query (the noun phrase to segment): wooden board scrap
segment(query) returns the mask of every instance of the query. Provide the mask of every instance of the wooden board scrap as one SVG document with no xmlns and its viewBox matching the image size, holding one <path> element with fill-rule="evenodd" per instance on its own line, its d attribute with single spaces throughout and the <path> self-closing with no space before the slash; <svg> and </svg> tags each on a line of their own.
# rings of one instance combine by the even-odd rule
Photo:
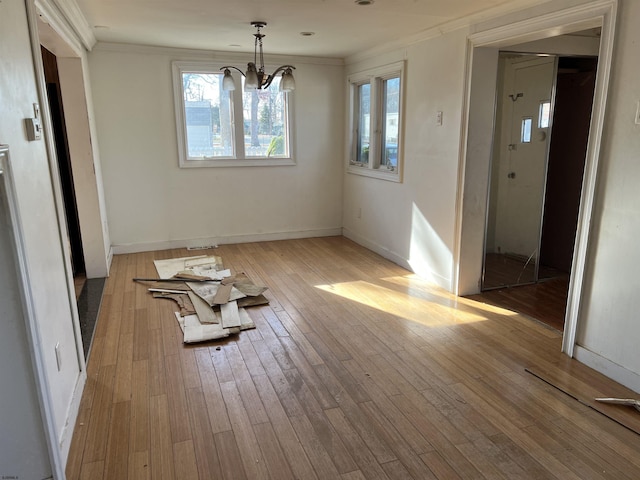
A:
<svg viewBox="0 0 640 480">
<path fill-rule="evenodd" d="M 267 290 L 267 286 L 260 286 L 256 285 L 251 281 L 247 275 L 243 273 L 240 273 L 234 276 L 234 286 L 243 293 L 248 296 L 257 296 L 263 294 Z"/>
<path fill-rule="evenodd" d="M 229 283 L 230 284 L 221 284 L 218 288 L 212 300 L 212 304 L 221 305 L 228 303 L 230 299 L 233 287 L 233 284 Z"/>
<path fill-rule="evenodd" d="M 248 313 L 244 308 L 239 308 L 238 310 L 241 321 L 240 330 L 254 329 L 256 327 L 254 322 Z"/>
<path fill-rule="evenodd" d="M 189 282 L 188 284 L 192 291 L 194 292 L 204 300 L 211 306 L 222 304 L 215 300 L 219 288 L 223 288 L 220 284 L 202 283 L 195 283 Z M 236 288 L 232 287 L 231 291 L 228 297 L 227 301 L 237 300 L 246 296 Z"/>
<path fill-rule="evenodd" d="M 255 297 L 250 297 L 248 296 L 237 300 L 238 306 L 243 308 L 245 307 L 249 307 L 269 304 L 269 300 L 263 295 L 260 295 Z"/>
<path fill-rule="evenodd" d="M 196 313 L 195 309 L 186 291 L 180 294 L 172 293 L 157 292 L 153 292 L 153 298 L 163 298 L 171 300 L 178 304 L 180 311 L 180 316 L 192 315 Z"/>
<path fill-rule="evenodd" d="M 236 327 L 240 327 L 242 323 L 240 317 L 238 310 L 238 306 L 236 301 L 231 301 L 221 306 L 221 323 L 224 328 Z"/>
<path fill-rule="evenodd" d="M 189 292 L 188 294 L 191 301 L 199 318 L 201 323 L 209 324 L 216 323 L 220 323 L 220 319 L 213 310 L 210 305 L 206 302 L 199 296 L 193 292 Z"/>
</svg>

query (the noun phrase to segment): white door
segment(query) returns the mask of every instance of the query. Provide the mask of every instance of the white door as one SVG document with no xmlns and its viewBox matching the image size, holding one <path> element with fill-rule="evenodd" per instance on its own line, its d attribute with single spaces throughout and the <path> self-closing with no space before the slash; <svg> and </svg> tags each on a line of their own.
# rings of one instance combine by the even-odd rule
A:
<svg viewBox="0 0 640 480">
<path fill-rule="evenodd" d="M 0 478 L 38 479 L 51 478 L 52 472 L 39 403 L 27 332 L 25 313 L 23 307 L 19 273 L 16 267 L 17 252 L 15 246 L 11 218 L 9 213 L 8 200 L 6 151 L 0 146 L 0 239 Z"/>
</svg>

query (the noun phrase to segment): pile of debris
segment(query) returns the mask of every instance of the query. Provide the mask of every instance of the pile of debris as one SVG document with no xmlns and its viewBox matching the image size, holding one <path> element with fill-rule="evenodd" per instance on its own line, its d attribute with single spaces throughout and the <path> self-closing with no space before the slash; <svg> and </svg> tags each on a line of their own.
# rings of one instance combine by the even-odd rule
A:
<svg viewBox="0 0 640 480">
<path fill-rule="evenodd" d="M 268 299 L 263 295 L 267 287 L 255 285 L 244 273 L 232 275 L 230 270 L 224 268 L 221 257 L 203 255 L 154 261 L 159 279 L 134 278 L 134 281 L 145 283 L 155 298 L 164 298 L 176 302 L 181 311 L 174 313 L 184 335 L 184 343 L 195 343 L 223 338 L 247 329 L 256 328 L 245 307 L 268 304 Z"/>
</svg>

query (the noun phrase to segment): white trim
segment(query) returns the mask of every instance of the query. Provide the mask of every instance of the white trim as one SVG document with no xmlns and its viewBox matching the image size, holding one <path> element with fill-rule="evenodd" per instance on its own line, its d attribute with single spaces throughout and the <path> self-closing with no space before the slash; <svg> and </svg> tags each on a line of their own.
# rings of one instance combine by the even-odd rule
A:
<svg viewBox="0 0 640 480">
<path fill-rule="evenodd" d="M 241 66 L 254 58 L 252 52 L 240 53 L 236 53 L 225 51 L 219 51 L 196 49 L 190 49 L 174 47 L 164 47 L 124 43 L 98 42 L 93 49 L 93 51 L 99 51 L 151 55 L 171 56 L 184 60 L 218 62 L 226 64 L 237 64 Z M 342 58 L 322 57 L 294 56 L 270 54 L 268 58 L 270 64 L 278 65 L 285 64 L 296 64 L 323 65 L 344 66 L 344 62 Z"/>
<path fill-rule="evenodd" d="M 574 352 L 575 359 L 600 373 L 633 390 L 640 394 L 640 375 L 625 368 L 583 347 L 576 345 Z"/>
<path fill-rule="evenodd" d="M 48 3 L 55 3 L 62 14 L 79 39 L 86 50 L 90 51 L 96 43 L 96 39 L 92 30 L 87 20 L 77 4 L 75 0 L 36 0 L 37 4 Z"/>
<path fill-rule="evenodd" d="M 180 248 L 196 247 L 206 245 L 233 244 L 297 239 L 308 238 L 334 236 L 342 235 L 342 228 L 327 228 L 325 229 L 316 229 L 293 231 L 288 231 L 257 234 L 231 235 L 222 237 L 204 237 L 188 239 L 181 239 L 164 241 L 123 244 L 116 244 L 112 245 L 112 250 L 114 255 Z"/>
<path fill-rule="evenodd" d="M 70 2 L 63 0 L 56 2 L 52 0 L 34 0 L 38 15 L 42 21 L 50 25 L 73 50 L 77 56 L 81 56 L 84 50 L 91 50 L 96 41 L 91 30 L 87 36 L 86 30 L 78 26 L 84 23 L 88 30 L 86 21 L 80 12 L 72 12 L 73 8 L 69 6 Z M 62 5 L 63 1 L 68 4 Z M 77 5 L 73 2 L 76 9 Z"/>
<path fill-rule="evenodd" d="M 413 271 L 407 259 L 395 252 L 382 245 L 372 241 L 365 237 L 345 227 L 342 234 L 343 236 L 372 251 L 398 265 L 412 272 Z"/>
<path fill-rule="evenodd" d="M 477 47 L 492 47 L 497 48 L 574 31 L 598 25 L 602 26 L 601 41 L 592 115 L 582 192 L 582 196 L 575 245 L 572 272 L 570 282 L 562 351 L 572 357 L 576 344 L 576 335 L 589 241 L 596 186 L 599 158 L 615 33 L 615 22 L 617 10 L 617 0 L 596 0 L 574 7 L 552 12 L 477 33 L 469 37 L 463 118 L 462 139 L 460 154 L 460 173 L 457 199 L 456 244 L 454 248 L 455 262 L 455 279 L 454 290 L 459 291 L 459 272 L 461 257 L 463 204 L 464 196 L 464 171 L 467 159 L 467 151 L 466 140 L 468 135 L 469 103 L 471 84 L 473 49 Z"/>
<path fill-rule="evenodd" d="M 38 15 L 41 21 L 51 26 L 56 32 L 73 51 L 77 56 L 81 56 L 83 49 L 83 47 L 75 32 L 67 22 L 59 10 L 49 0 L 34 0 Z"/>
</svg>

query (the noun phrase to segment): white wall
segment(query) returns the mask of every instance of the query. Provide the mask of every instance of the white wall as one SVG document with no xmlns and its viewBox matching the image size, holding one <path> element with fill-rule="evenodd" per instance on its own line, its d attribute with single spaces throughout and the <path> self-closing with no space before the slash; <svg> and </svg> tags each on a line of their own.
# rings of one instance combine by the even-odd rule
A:
<svg viewBox="0 0 640 480">
<path fill-rule="evenodd" d="M 42 103 L 38 96 L 25 6 L 25 2 L 0 2 L 0 99 L 2 114 L 0 118 L 0 142 L 10 146 L 18 210 L 22 221 L 26 269 L 38 344 L 43 360 L 43 388 L 50 401 L 53 434 L 56 438 L 55 447 L 60 449 L 63 463 L 65 462 L 70 440 L 70 432 L 66 428 L 72 429 L 76 413 L 73 408 L 74 393 L 83 379 L 74 334 L 73 316 L 66 271 L 63 246 L 58 225 L 46 148 L 43 140 L 31 142 L 27 140 L 24 119 L 33 117 L 33 103 Z M 58 372 L 55 349 L 60 344 L 61 368 Z M 0 291 L 0 302 L 10 292 Z M 13 368 L 10 364 L 3 363 L 0 368 Z"/>
<path fill-rule="evenodd" d="M 640 253 L 637 240 L 640 235 L 640 169 L 640 126 L 634 123 L 637 105 L 640 98 L 640 66 L 637 49 L 640 44 L 640 32 L 637 27 L 640 20 L 640 2 L 626 0 L 619 3 L 617 37 L 614 55 L 603 143 L 590 252 L 577 340 L 580 345 L 589 352 L 635 374 L 636 385 L 640 385 L 640 322 L 638 315 L 640 308 L 640 279 L 638 272 Z"/>
<path fill-rule="evenodd" d="M 466 31 L 460 30 L 375 58 L 347 65 L 347 75 L 373 67 L 406 59 L 405 82 L 403 183 L 398 183 L 346 173 L 344 191 L 344 233 L 349 237 L 404 266 L 408 267 L 448 289 L 452 287 L 456 191 L 458 176 L 458 155 L 463 94 L 465 63 Z M 439 110 L 443 112 L 443 126 L 436 126 L 436 114 Z"/>
<path fill-rule="evenodd" d="M 297 165 L 267 167 L 179 168 L 171 72 L 171 60 L 204 60 L 213 58 L 211 53 L 155 48 L 98 44 L 89 55 L 90 70 L 110 233 L 115 252 L 151 250 L 170 247 L 335 234 L 341 234 L 342 213 L 343 77 L 343 65 L 338 61 L 315 65 L 310 59 L 295 59 L 297 88 L 293 95 L 295 114 L 295 148 Z"/>
</svg>

